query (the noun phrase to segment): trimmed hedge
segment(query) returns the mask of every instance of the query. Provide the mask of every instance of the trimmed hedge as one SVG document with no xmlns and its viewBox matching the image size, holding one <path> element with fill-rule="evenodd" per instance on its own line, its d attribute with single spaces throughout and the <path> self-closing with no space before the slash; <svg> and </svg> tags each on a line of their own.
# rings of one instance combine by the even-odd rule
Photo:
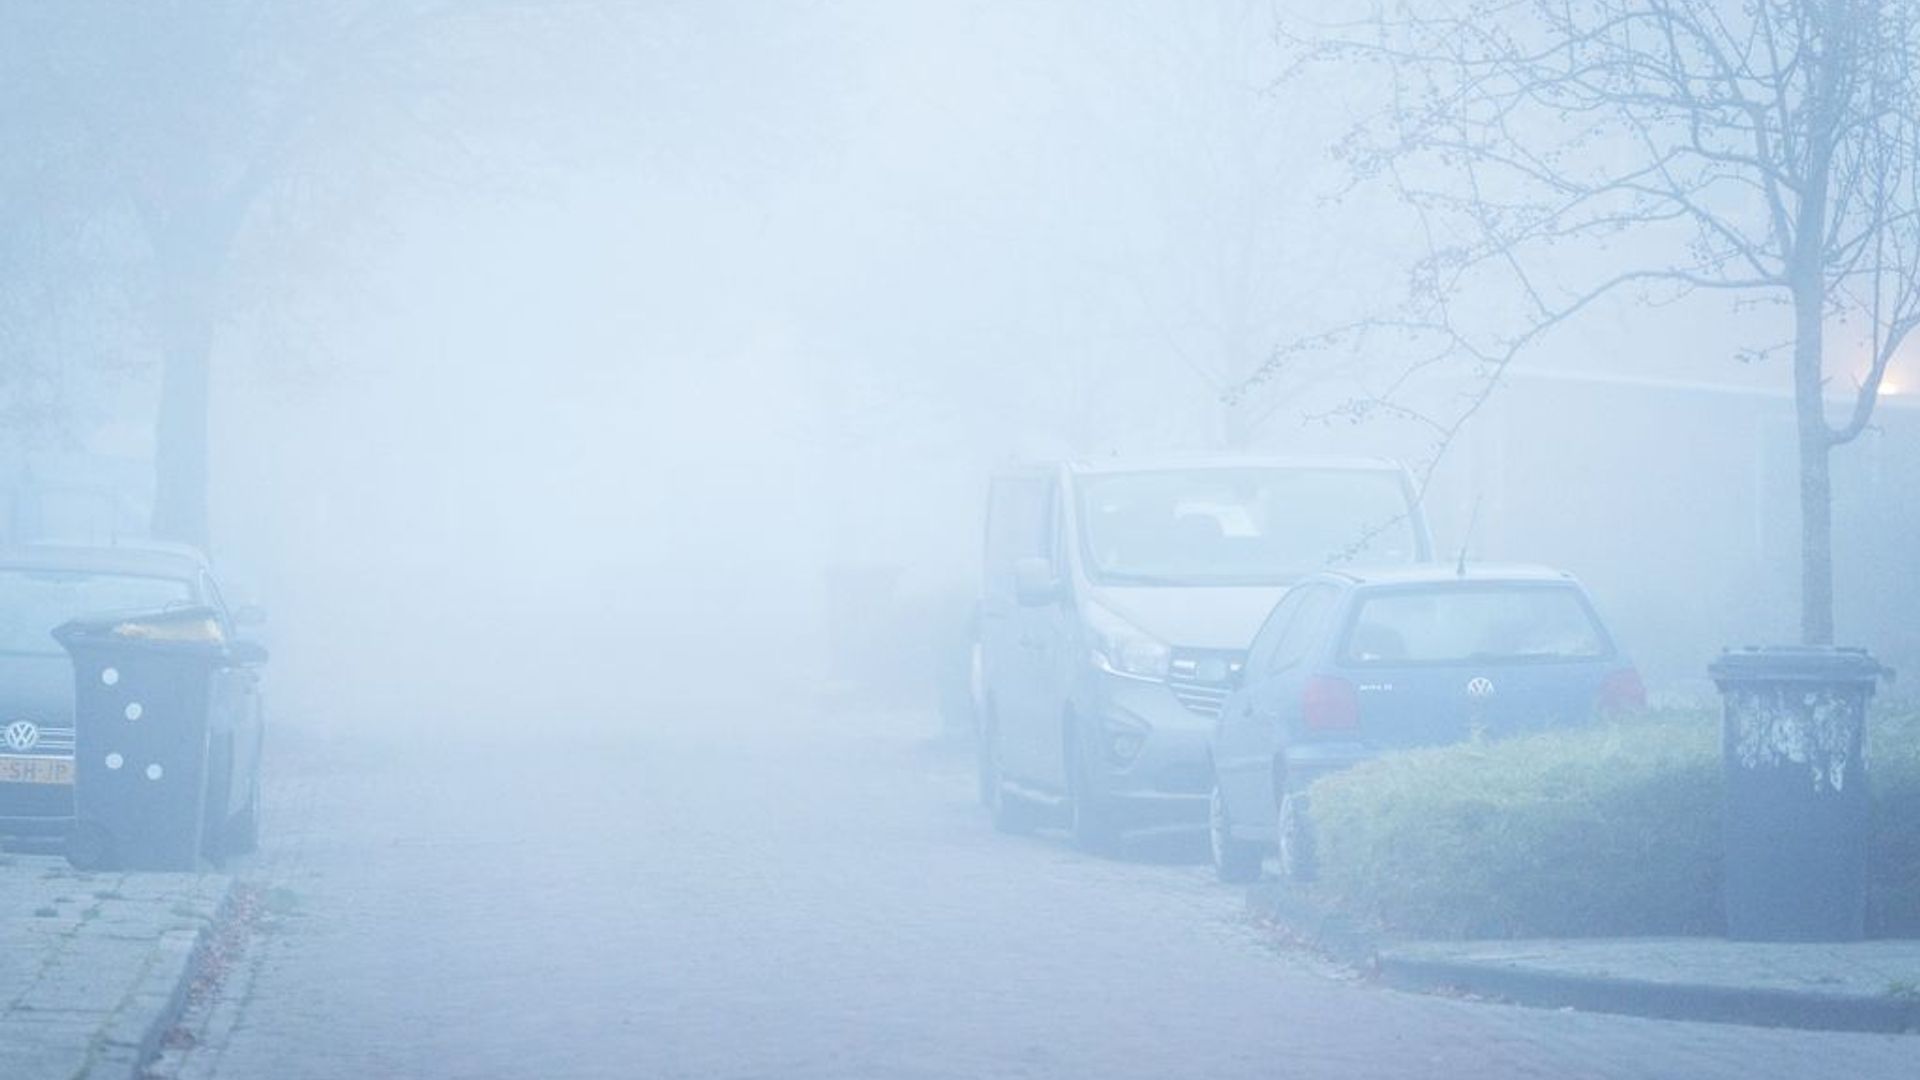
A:
<svg viewBox="0 0 1920 1080">
<path fill-rule="evenodd" d="M 1887 937 L 1920 937 L 1920 708 L 1892 716 L 1875 716 L 1870 723 L 1869 768 L 1874 801 L 1874 860 L 1870 867 L 1870 932 Z"/>
<path fill-rule="evenodd" d="M 1365 921 L 1392 931 L 1432 937 L 1490 937 L 1714 934 L 1720 932 L 1721 771 L 1717 712 L 1670 712 L 1588 728 L 1390 755 L 1317 782 L 1311 791 L 1320 867 L 1316 893 Z M 1876 934 L 1920 934 L 1920 713 L 1875 714 L 1869 729 L 1876 827 L 1870 920 Z"/>
</svg>

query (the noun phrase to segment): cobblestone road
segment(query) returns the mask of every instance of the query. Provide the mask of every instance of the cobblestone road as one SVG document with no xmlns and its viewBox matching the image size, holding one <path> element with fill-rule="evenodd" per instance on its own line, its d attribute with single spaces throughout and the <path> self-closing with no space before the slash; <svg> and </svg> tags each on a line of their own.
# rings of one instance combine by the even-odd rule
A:
<svg viewBox="0 0 1920 1080">
<path fill-rule="evenodd" d="M 628 746 L 379 758 L 350 748 L 282 752 L 270 801 L 270 846 L 252 872 L 277 891 L 279 915 L 257 938 L 204 1045 L 176 1068 L 180 1076 L 288 1080 L 310 1077 L 1342 1077 L 1848 1077 L 1914 1077 L 1920 1040 L 1672 1023 L 1403 995 L 1349 980 L 1270 944 L 1243 917 L 1241 897 L 1165 851 L 1114 862 L 1079 856 L 1054 839 L 997 838 L 973 805 L 963 765 L 910 731 L 843 731 L 809 718 L 779 734 L 638 739 Z"/>
</svg>

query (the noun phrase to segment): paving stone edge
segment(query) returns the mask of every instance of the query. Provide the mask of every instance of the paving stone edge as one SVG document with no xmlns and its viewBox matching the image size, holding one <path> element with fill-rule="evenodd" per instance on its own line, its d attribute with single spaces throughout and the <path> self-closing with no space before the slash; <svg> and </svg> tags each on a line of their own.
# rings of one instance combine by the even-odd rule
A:
<svg viewBox="0 0 1920 1080">
<path fill-rule="evenodd" d="M 1920 999 L 1666 982 L 1522 969 L 1499 964 L 1408 956 L 1297 890 L 1270 881 L 1248 889 L 1248 910 L 1279 925 L 1308 947 L 1397 989 L 1426 993 L 1467 993 L 1538 1008 L 1569 1008 L 1652 1018 L 1819 1030 L 1886 1033 L 1920 1032 Z"/>
<path fill-rule="evenodd" d="M 81 1075 L 87 1080 L 142 1080 L 147 1064 L 157 1056 L 161 1043 L 184 1009 L 189 989 L 201 963 L 203 946 L 229 916 L 234 899 L 235 879 L 222 875 L 211 917 L 190 929 L 173 929 L 162 934 L 132 989 L 123 1000 L 105 1030 L 99 1051 Z"/>
</svg>

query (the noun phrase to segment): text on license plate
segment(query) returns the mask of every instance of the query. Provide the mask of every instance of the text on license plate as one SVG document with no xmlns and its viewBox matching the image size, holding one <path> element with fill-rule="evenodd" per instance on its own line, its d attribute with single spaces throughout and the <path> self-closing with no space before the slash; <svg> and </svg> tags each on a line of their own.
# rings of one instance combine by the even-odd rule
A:
<svg viewBox="0 0 1920 1080">
<path fill-rule="evenodd" d="M 71 785 L 73 781 L 73 759 L 64 757 L 0 755 L 0 783 L 13 783 Z"/>
</svg>

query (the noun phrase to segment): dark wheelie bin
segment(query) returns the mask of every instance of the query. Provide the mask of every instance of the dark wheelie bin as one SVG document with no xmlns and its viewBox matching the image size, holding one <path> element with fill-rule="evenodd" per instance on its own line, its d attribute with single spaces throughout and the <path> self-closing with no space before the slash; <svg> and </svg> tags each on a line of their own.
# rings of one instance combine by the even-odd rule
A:
<svg viewBox="0 0 1920 1080">
<path fill-rule="evenodd" d="M 1864 937 L 1870 810 L 1867 761 L 1863 752 L 1867 708 L 1884 669 L 1863 650 L 1827 647 L 1769 647 L 1728 650 L 1709 667 L 1723 698 L 1723 770 L 1725 779 L 1724 900 L 1728 936 L 1739 941 L 1848 941 Z"/>
<path fill-rule="evenodd" d="M 72 657 L 76 682 L 74 806 L 76 820 L 69 842 L 68 859 L 80 869 L 187 870 L 195 868 L 201 855 L 208 779 L 209 690 L 214 670 L 228 663 L 226 644 L 214 610 L 193 606 L 149 613 L 79 619 L 55 629 L 54 636 Z"/>
</svg>

